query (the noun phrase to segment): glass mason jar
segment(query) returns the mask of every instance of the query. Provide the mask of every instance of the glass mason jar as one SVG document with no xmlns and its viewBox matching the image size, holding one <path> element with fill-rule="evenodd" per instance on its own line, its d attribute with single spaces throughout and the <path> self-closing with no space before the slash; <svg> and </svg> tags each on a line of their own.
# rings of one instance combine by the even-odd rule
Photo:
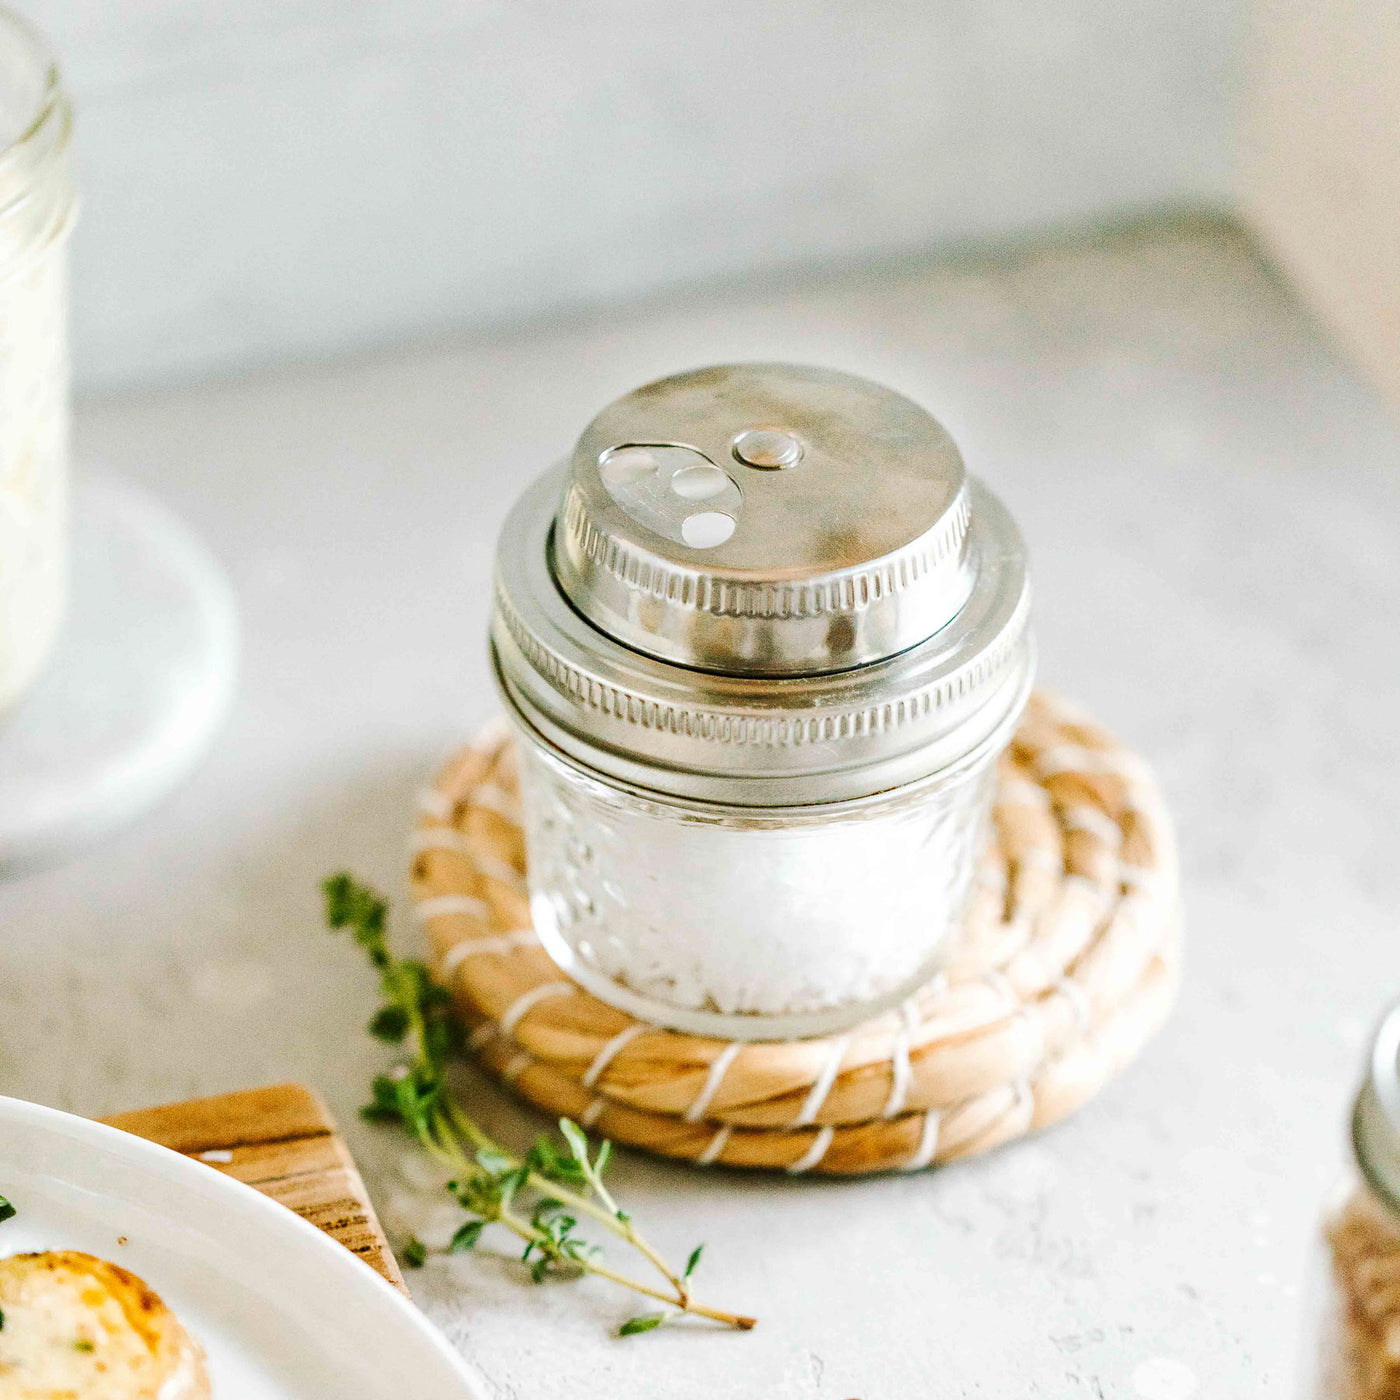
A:
<svg viewBox="0 0 1400 1400">
<path fill-rule="evenodd" d="M 499 544 L 491 641 L 496 674 L 517 730 L 532 919 L 554 961 L 596 995 L 656 1025 L 737 1039 L 827 1034 L 899 1003 L 947 958 L 992 804 L 995 763 L 1026 703 L 1032 671 L 1024 545 L 1009 516 L 985 487 L 967 478 L 955 445 L 935 419 L 900 395 L 850 375 L 790 365 L 733 365 L 692 372 L 647 385 L 606 408 L 583 433 L 569 461 L 530 487 L 508 518 Z"/>
<path fill-rule="evenodd" d="M 49 652 L 63 615 L 66 589 L 67 494 L 69 432 L 66 244 L 75 209 L 69 158 L 71 112 L 55 61 L 40 37 L 16 16 L 0 9 L 0 715 L 11 706 L 34 680 Z"/>
<path fill-rule="evenodd" d="M 1394 1006 L 1382 1022 L 1352 1117 L 1352 1162 L 1329 1201 L 1309 1283 L 1300 1400 L 1400 1400 L 1400 1006 Z"/>
</svg>

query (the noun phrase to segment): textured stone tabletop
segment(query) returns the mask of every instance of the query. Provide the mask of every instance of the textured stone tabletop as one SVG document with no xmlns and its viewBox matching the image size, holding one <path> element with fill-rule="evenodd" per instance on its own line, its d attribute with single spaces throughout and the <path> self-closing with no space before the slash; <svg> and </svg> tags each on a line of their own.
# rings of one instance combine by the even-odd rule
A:
<svg viewBox="0 0 1400 1400">
<path fill-rule="evenodd" d="M 493 533 L 519 487 L 561 453 L 597 407 L 647 377 L 717 359 L 784 358 L 825 362 L 885 380 L 938 412 L 1023 524 L 1033 549 L 1043 679 L 1095 712 L 1153 761 L 1181 823 L 1187 920 L 1186 980 L 1177 1014 L 1135 1067 L 1074 1119 L 1040 1138 L 937 1174 L 842 1183 L 695 1172 L 621 1153 L 619 1189 L 673 1253 L 706 1240 L 705 1292 L 762 1320 L 746 1337 L 681 1329 L 620 1341 L 609 1335 L 629 1303 L 594 1283 L 525 1287 L 504 1257 L 435 1261 L 410 1279 L 418 1298 L 480 1367 L 501 1400 L 1092 1397 L 1155 1400 L 1288 1394 L 1304 1251 L 1342 1144 L 1341 1124 L 1370 1020 L 1400 985 L 1400 724 L 1400 432 L 1246 245 L 1226 227 L 1157 227 L 1081 245 L 891 269 L 773 292 L 594 316 L 572 325 L 84 404 L 78 450 L 155 488 L 200 530 L 231 573 L 242 608 L 244 664 L 233 718 L 194 779 L 130 831 L 64 867 L 0 886 L 0 1087 L 87 1115 L 291 1078 L 314 1084 L 332 1104 L 390 1221 L 417 1209 L 399 1143 L 353 1117 L 384 1050 L 361 1034 L 374 994 L 361 962 L 319 929 L 317 880 L 346 865 L 402 896 L 405 842 L 415 791 L 436 759 L 494 708 L 482 646 Z M 480 1112 L 501 1134 L 522 1142 L 539 1122 L 480 1084 Z"/>
</svg>

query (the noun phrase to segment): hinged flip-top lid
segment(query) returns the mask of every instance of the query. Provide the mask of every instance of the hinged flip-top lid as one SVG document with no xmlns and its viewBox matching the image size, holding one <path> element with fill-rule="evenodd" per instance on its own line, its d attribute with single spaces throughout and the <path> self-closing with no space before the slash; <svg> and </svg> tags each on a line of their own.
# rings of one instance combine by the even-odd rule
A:
<svg viewBox="0 0 1400 1400">
<path fill-rule="evenodd" d="M 550 559 L 561 590 L 577 610 L 609 636 L 644 653 L 692 668 L 738 675 L 814 675 L 862 666 L 891 657 L 923 641 L 949 623 L 967 601 L 973 581 L 968 559 L 969 495 L 961 455 L 934 417 L 902 395 L 858 377 L 824 369 L 782 364 L 736 364 L 693 371 L 646 384 L 604 409 L 585 430 L 572 453 Z"/>
</svg>

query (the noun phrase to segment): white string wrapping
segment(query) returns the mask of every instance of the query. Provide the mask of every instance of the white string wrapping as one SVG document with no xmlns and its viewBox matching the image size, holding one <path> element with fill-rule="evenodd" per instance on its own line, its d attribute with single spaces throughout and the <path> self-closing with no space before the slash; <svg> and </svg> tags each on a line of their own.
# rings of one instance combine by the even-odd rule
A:
<svg viewBox="0 0 1400 1400">
<path fill-rule="evenodd" d="M 1111 900 L 1111 892 L 1101 885 L 1087 876 L 1077 872 L 1065 872 L 1062 879 L 1061 896 L 1068 890 L 1073 889 L 1081 895 L 1091 898 L 1095 906 L 1102 908 Z"/>
<path fill-rule="evenodd" d="M 937 1111 L 930 1109 L 925 1113 L 920 1141 L 914 1153 L 898 1170 L 908 1172 L 920 1171 L 930 1165 L 937 1151 L 941 1121 L 941 1116 Z"/>
<path fill-rule="evenodd" d="M 1006 975 L 998 969 L 992 969 L 983 975 L 980 980 L 992 990 L 1012 1002 L 1019 1002 L 1015 991 Z"/>
<path fill-rule="evenodd" d="M 504 884 L 520 892 L 525 892 L 527 885 L 525 877 L 507 862 L 479 851 L 472 851 L 473 860 L 480 874 Z"/>
<path fill-rule="evenodd" d="M 1097 838 L 1115 850 L 1121 846 L 1123 835 L 1121 825 L 1100 808 L 1087 803 L 1064 806 L 1059 813 L 1062 826 L 1069 830 L 1081 831 Z"/>
<path fill-rule="evenodd" d="M 504 715 L 498 713 L 494 715 L 479 728 L 475 732 L 468 745 L 472 752 L 492 757 L 510 737 L 509 724 Z"/>
<path fill-rule="evenodd" d="M 410 854 L 415 855 L 436 849 L 447 850 L 471 856 L 474 862 L 479 864 L 480 860 L 463 832 L 451 826 L 426 826 L 418 828 L 413 834 L 409 844 Z"/>
<path fill-rule="evenodd" d="M 902 1023 L 895 1036 L 891 1058 L 892 1079 L 890 1093 L 881 1115 L 883 1119 L 892 1119 L 902 1112 L 905 1106 L 912 1081 L 912 1067 L 910 1057 L 910 1038 L 919 1025 L 919 1014 L 914 999 L 910 998 L 899 1007 Z"/>
<path fill-rule="evenodd" d="M 993 894 L 1005 894 L 1008 885 L 1007 874 L 1004 868 L 995 865 L 981 864 L 974 873 L 973 882 L 975 886 Z"/>
<path fill-rule="evenodd" d="M 634 1022 L 609 1040 L 599 1051 L 582 1078 L 583 1086 L 591 1089 L 621 1049 L 638 1035 L 653 1028 L 643 1022 Z"/>
<path fill-rule="evenodd" d="M 743 1042 L 733 1041 L 726 1046 L 710 1065 L 705 1081 L 700 1091 L 684 1115 L 684 1120 L 688 1122 L 700 1121 L 706 1111 L 725 1074 L 743 1047 Z"/>
<path fill-rule="evenodd" d="M 445 894 L 424 899 L 414 905 L 415 914 L 423 922 L 439 916 L 464 915 L 489 920 L 492 912 L 489 903 L 479 897 L 461 894 Z"/>
<path fill-rule="evenodd" d="M 439 963 L 439 981 L 448 982 L 453 978 L 467 957 L 488 954 L 507 955 L 520 948 L 534 945 L 538 940 L 533 930 L 520 930 L 497 936 L 464 940 L 453 945 L 442 957 Z"/>
<path fill-rule="evenodd" d="M 1083 988 L 1069 976 L 1062 976 L 1053 985 L 1052 991 L 1063 997 L 1070 1005 L 1076 1027 L 1082 1037 L 1088 1035 L 1092 1027 L 1092 1013 L 1088 998 Z"/>
<path fill-rule="evenodd" d="M 522 1018 L 536 1004 L 549 997 L 574 994 L 578 989 L 574 983 L 560 980 L 539 985 L 520 995 L 508 1008 L 498 1023 L 501 1036 L 511 1036 Z"/>
<path fill-rule="evenodd" d="M 850 1035 L 839 1037 L 830 1045 L 824 1065 L 791 1125 L 795 1128 L 812 1124 L 829 1094 L 838 1075 L 850 1041 Z"/>
<path fill-rule="evenodd" d="M 709 1166 L 717 1160 L 729 1140 L 732 1130 L 731 1124 L 723 1124 L 715 1132 L 706 1146 L 698 1155 L 695 1160 L 698 1165 Z"/>
<path fill-rule="evenodd" d="M 821 1128 L 808 1150 L 796 1161 L 787 1167 L 786 1171 L 792 1175 L 798 1175 L 809 1171 L 819 1163 L 825 1155 L 834 1135 L 834 1127 L 827 1125 Z"/>
<path fill-rule="evenodd" d="M 519 827 L 522 821 L 522 810 L 518 799 L 512 794 L 493 783 L 485 783 L 471 791 L 469 800 L 471 806 L 491 810 L 508 822 Z"/>
<path fill-rule="evenodd" d="M 1013 856 L 1013 862 L 1018 868 L 1025 869 L 1038 868 L 1058 874 L 1063 870 L 1063 858 L 1059 852 L 1037 845 L 1018 852 Z"/>
<path fill-rule="evenodd" d="M 1025 806 L 1044 810 L 1050 806 L 1049 795 L 1044 788 L 1026 778 L 1017 778 L 1001 779 L 996 792 L 995 805 L 999 807 Z"/>
<path fill-rule="evenodd" d="M 1147 893 L 1157 892 L 1162 882 L 1160 872 L 1127 863 L 1120 862 L 1118 870 L 1120 882 L 1129 888 Z"/>
<path fill-rule="evenodd" d="M 1056 745 L 1043 750 L 1034 760 L 1033 767 L 1037 776 L 1044 779 L 1068 772 L 1093 773 L 1117 775 L 1120 771 L 1119 766 L 1109 755 L 1077 745 Z"/>
<path fill-rule="evenodd" d="M 1031 1031 L 1035 1048 L 1029 1062 L 1033 1068 L 1043 1063 L 1047 1052 L 1047 1046 L 1044 1023 L 1032 1005 L 1024 1005 L 1018 1014 L 1018 1018 L 1024 1021 Z"/>
</svg>

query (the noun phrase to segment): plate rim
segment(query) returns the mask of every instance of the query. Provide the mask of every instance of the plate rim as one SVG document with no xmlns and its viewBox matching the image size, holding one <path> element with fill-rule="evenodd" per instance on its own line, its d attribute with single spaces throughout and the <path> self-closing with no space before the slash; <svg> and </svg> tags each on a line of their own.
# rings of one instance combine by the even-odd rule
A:
<svg viewBox="0 0 1400 1400">
<path fill-rule="evenodd" d="M 10 1126 L 92 1147 L 117 1156 L 155 1180 L 175 1178 L 202 1192 L 225 1197 L 231 1209 L 261 1219 L 274 1233 L 283 1233 L 324 1262 L 327 1269 L 343 1278 L 345 1287 L 397 1316 L 402 1325 L 436 1353 L 465 1385 L 464 1395 L 472 1400 L 487 1400 L 488 1394 L 482 1378 L 417 1306 L 366 1263 L 294 1211 L 243 1182 L 194 1161 L 172 1149 L 107 1124 L 21 1098 L 0 1094 L 0 1129 Z M 0 1160 L 4 1155 L 4 1137 L 0 1134 Z M 111 1192 L 110 1199 L 121 1200 L 120 1193 Z"/>
</svg>

